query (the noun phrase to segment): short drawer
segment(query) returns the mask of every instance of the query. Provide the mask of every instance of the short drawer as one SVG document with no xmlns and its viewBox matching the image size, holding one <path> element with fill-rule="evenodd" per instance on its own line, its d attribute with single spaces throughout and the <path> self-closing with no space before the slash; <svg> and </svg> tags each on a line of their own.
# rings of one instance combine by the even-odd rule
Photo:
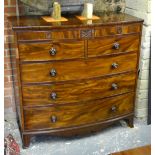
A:
<svg viewBox="0 0 155 155">
<path fill-rule="evenodd" d="M 135 70 L 136 70 L 137 62 L 137 53 L 135 52 L 133 53 L 121 55 L 109 56 L 97 58 L 93 58 L 82 60 L 67 61 L 63 62 L 37 63 L 21 64 L 21 79 L 23 83 L 27 83 L 50 82 L 73 80 L 85 79 L 95 77 L 108 75 Z"/>
<path fill-rule="evenodd" d="M 111 36 L 112 35 L 128 34 L 139 33 L 141 32 L 141 24 L 139 23 L 135 23 L 137 24 L 129 24 L 119 25 L 115 25 L 111 26 L 113 25 L 108 26 L 98 27 L 95 28 L 95 37 Z"/>
<path fill-rule="evenodd" d="M 134 94 L 125 94 L 127 95 L 123 95 L 106 99 L 99 100 L 86 102 L 82 104 L 71 105 L 61 106 L 51 107 L 37 108 L 25 109 L 24 112 L 24 121 L 25 130 L 32 130 L 51 129 L 60 128 L 78 126 L 86 124 L 94 123 L 114 118 L 133 112 L 134 108 Z"/>
<path fill-rule="evenodd" d="M 112 37 L 96 39 L 88 40 L 88 57 L 100 56 L 108 54 L 121 53 L 123 53 L 133 51 L 137 51 L 139 48 L 140 39 L 139 41 L 139 35 L 130 35 L 128 36 L 116 37 Z"/>
<path fill-rule="evenodd" d="M 78 58 L 83 58 L 84 56 L 84 41 L 74 41 L 70 42 L 60 41 L 61 42 L 45 43 L 23 43 L 19 44 L 19 50 L 20 60 L 23 61 L 40 61 L 57 60 L 71 59 Z"/>
<path fill-rule="evenodd" d="M 78 82 L 58 83 L 56 83 L 52 85 L 32 85 L 24 86 L 22 87 L 23 93 L 23 102 L 24 106 L 44 106 L 52 104 L 55 105 L 65 104 L 89 100 L 102 98 L 111 96 L 115 95 L 129 92 L 134 91 L 135 85 L 136 74 L 134 73 L 127 73 L 129 74 L 125 74 L 104 78 L 97 78 L 89 80 L 85 80 Z"/>
</svg>

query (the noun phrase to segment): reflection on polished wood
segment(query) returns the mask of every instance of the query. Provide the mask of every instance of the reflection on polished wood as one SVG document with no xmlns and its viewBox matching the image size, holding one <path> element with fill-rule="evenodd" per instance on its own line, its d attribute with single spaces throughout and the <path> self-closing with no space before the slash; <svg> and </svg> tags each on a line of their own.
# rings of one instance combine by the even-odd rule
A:
<svg viewBox="0 0 155 155">
<path fill-rule="evenodd" d="M 33 30 L 37 29 L 42 30 L 40 29 L 45 29 L 47 30 L 53 28 L 62 28 L 66 27 L 67 28 L 71 27 L 78 28 L 85 26 L 90 26 L 89 24 L 87 25 L 85 24 L 87 23 L 83 22 L 75 17 L 75 15 L 64 16 L 69 20 L 64 22 L 61 22 L 61 26 L 55 25 L 55 23 L 49 23 L 45 21 L 40 17 L 42 16 L 29 16 L 9 17 L 9 19 L 12 23 L 14 31 L 15 30 L 21 30 L 21 27 L 23 31 L 25 29 L 28 30 L 33 29 Z M 135 23 L 142 22 L 143 20 L 139 18 L 137 18 L 133 16 L 123 13 L 113 13 L 107 14 L 95 12 L 94 15 L 99 16 L 100 19 L 98 20 L 93 20 L 91 26 L 102 26 L 109 25 L 109 23 L 112 24 L 122 23 L 120 22 L 124 23 L 122 24 Z"/>
<path fill-rule="evenodd" d="M 151 155 L 151 145 L 147 145 L 149 146 L 145 146 L 133 149 L 125 151 L 124 151 L 117 153 L 113 153 L 110 155 Z"/>
</svg>

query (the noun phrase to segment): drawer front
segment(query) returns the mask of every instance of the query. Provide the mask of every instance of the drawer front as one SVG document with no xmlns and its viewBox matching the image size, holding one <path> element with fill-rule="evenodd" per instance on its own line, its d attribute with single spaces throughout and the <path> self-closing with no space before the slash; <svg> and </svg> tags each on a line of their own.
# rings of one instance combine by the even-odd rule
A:
<svg viewBox="0 0 155 155">
<path fill-rule="evenodd" d="M 38 85 L 24 86 L 22 87 L 23 93 L 23 102 L 24 106 L 45 106 L 51 104 L 63 104 L 77 102 L 95 99 L 112 96 L 118 94 L 126 93 L 129 92 L 134 91 L 135 83 L 136 76 L 134 72 L 130 74 L 126 74 L 114 76 L 106 78 L 98 78 L 90 80 L 85 80 L 81 82 L 72 82 L 63 84 L 59 83 L 58 83 L 51 85 Z"/>
<path fill-rule="evenodd" d="M 27 44 L 25 43 L 19 44 L 19 50 L 20 60 L 23 61 L 39 61 L 56 60 L 70 59 L 77 58 L 83 58 L 84 56 L 84 41 L 74 41 L 70 42 L 56 42 L 49 44 L 51 43 L 35 43 Z"/>
<path fill-rule="evenodd" d="M 123 95 L 107 99 L 98 100 L 94 101 L 90 101 L 83 104 L 70 105 L 64 106 L 50 107 L 38 108 L 26 109 L 24 110 L 25 122 L 25 130 L 33 130 L 59 128 L 77 126 L 92 123 L 94 123 L 108 119 L 114 118 L 115 117 L 133 112 L 134 108 L 134 94 L 125 94 L 127 95 Z"/>
<path fill-rule="evenodd" d="M 52 31 L 51 36 L 52 34 L 52 39 L 60 40 L 63 39 L 79 39 L 80 37 L 80 30 L 62 30 L 64 31 L 59 30 L 57 31 Z"/>
<path fill-rule="evenodd" d="M 95 28 L 95 37 L 101 37 L 106 36 L 113 35 L 117 34 L 117 30 L 115 25 L 113 26 L 109 26 L 99 27 Z"/>
<path fill-rule="evenodd" d="M 122 25 L 124 26 L 118 25 L 117 28 L 117 33 L 120 34 L 118 33 L 122 34 L 126 34 L 135 33 L 140 33 L 141 31 L 141 24 L 129 24 L 125 25 Z"/>
<path fill-rule="evenodd" d="M 141 32 L 141 24 L 126 24 L 124 25 L 111 26 L 97 27 L 95 29 L 95 37 L 100 37 L 112 35 L 126 34 L 139 33 Z"/>
<path fill-rule="evenodd" d="M 38 82 L 52 82 L 61 81 L 72 80 L 83 79 L 101 76 L 124 72 L 134 70 L 136 70 L 137 60 L 137 53 L 131 53 L 129 54 L 113 56 L 109 56 L 102 58 L 95 58 L 83 60 L 84 61 L 78 60 L 74 61 L 58 62 L 48 63 L 22 64 L 21 67 L 21 78 L 23 83 L 29 82 L 29 83 L 33 82 L 37 83 Z"/>
<path fill-rule="evenodd" d="M 139 49 L 139 43 L 140 43 L 139 39 L 139 35 L 133 35 L 129 36 L 124 36 L 117 38 L 119 37 L 114 37 L 99 39 L 88 40 L 88 57 L 100 56 L 108 54 L 120 53 L 120 52 L 124 53 L 126 52 L 135 51 Z"/>
<path fill-rule="evenodd" d="M 17 35 L 18 41 L 31 40 L 44 40 L 49 39 L 52 37 L 48 38 L 48 36 L 50 32 L 46 31 L 20 31 L 22 32 L 17 32 Z"/>
<path fill-rule="evenodd" d="M 20 41 L 35 40 L 43 40 L 56 39 L 60 40 L 59 39 L 61 40 L 62 39 L 76 39 L 80 38 L 80 31 L 78 30 L 60 30 L 56 31 L 22 31 L 17 33 L 18 40 Z"/>
</svg>

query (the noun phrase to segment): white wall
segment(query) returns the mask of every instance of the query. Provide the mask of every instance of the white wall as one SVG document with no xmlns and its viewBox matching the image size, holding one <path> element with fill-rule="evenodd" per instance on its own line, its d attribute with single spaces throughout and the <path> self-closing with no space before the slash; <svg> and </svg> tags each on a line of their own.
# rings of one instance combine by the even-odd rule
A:
<svg viewBox="0 0 155 155">
<path fill-rule="evenodd" d="M 148 84 L 149 70 L 150 52 L 150 45 L 151 27 L 151 0 L 126 0 L 126 13 L 144 19 L 143 31 L 142 36 L 141 53 L 139 65 L 140 70 L 140 74 L 139 76 L 137 92 L 136 99 L 135 116 L 138 117 L 147 117 L 148 101 Z"/>
</svg>

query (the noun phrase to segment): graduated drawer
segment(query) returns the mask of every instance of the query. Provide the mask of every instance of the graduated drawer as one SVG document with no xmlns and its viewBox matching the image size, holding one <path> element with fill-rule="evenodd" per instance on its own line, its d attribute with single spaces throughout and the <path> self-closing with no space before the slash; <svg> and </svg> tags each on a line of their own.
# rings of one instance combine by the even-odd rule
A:
<svg viewBox="0 0 155 155">
<path fill-rule="evenodd" d="M 32 130 L 49 129 L 60 128 L 76 126 L 83 125 L 91 123 L 95 123 L 101 121 L 114 118 L 115 117 L 127 114 L 131 112 L 133 112 L 134 106 L 134 94 L 126 94 L 124 95 L 123 95 L 106 99 L 101 99 L 94 101 L 85 102 L 81 104 L 61 106 L 51 107 L 37 108 L 25 109 L 24 112 L 24 118 L 25 130 Z"/>
<path fill-rule="evenodd" d="M 108 54 L 119 53 L 123 53 L 133 51 L 135 51 L 139 49 L 139 45 L 140 41 L 139 39 L 139 35 L 131 35 L 127 36 L 123 36 L 119 37 L 115 36 L 116 37 L 111 37 L 96 39 L 88 40 L 88 57 L 100 56 Z"/>
<path fill-rule="evenodd" d="M 20 60 L 23 61 L 39 61 L 56 60 L 70 59 L 79 58 L 83 58 L 84 56 L 84 41 L 75 41 L 69 42 L 71 41 L 59 41 L 61 42 L 43 43 L 45 42 L 33 43 L 20 43 L 19 46 L 19 50 Z"/>
<path fill-rule="evenodd" d="M 111 96 L 115 95 L 129 92 L 134 91 L 136 75 L 135 73 L 127 73 L 129 74 L 125 74 L 104 78 L 97 78 L 89 80 L 85 80 L 77 82 L 59 83 L 58 83 L 51 85 L 32 85 L 24 86 L 22 87 L 23 93 L 23 102 L 24 106 L 45 106 L 51 104 L 65 104 L 89 100 L 102 98 Z"/>
<path fill-rule="evenodd" d="M 21 79 L 23 83 L 29 83 L 34 82 L 32 83 L 45 82 L 54 82 L 59 81 L 74 80 L 83 79 L 101 76 L 108 75 L 135 70 L 136 70 L 137 62 L 137 53 L 133 52 L 135 53 L 126 54 L 122 55 L 108 56 L 101 58 L 94 58 L 83 60 L 70 61 L 45 63 L 39 63 L 21 64 Z"/>
<path fill-rule="evenodd" d="M 114 35 L 127 34 L 140 33 L 141 31 L 141 23 L 134 23 L 136 24 L 131 23 L 133 24 L 129 24 L 115 25 L 111 25 L 100 27 L 96 27 L 95 30 L 95 37 L 100 37 Z"/>
</svg>

